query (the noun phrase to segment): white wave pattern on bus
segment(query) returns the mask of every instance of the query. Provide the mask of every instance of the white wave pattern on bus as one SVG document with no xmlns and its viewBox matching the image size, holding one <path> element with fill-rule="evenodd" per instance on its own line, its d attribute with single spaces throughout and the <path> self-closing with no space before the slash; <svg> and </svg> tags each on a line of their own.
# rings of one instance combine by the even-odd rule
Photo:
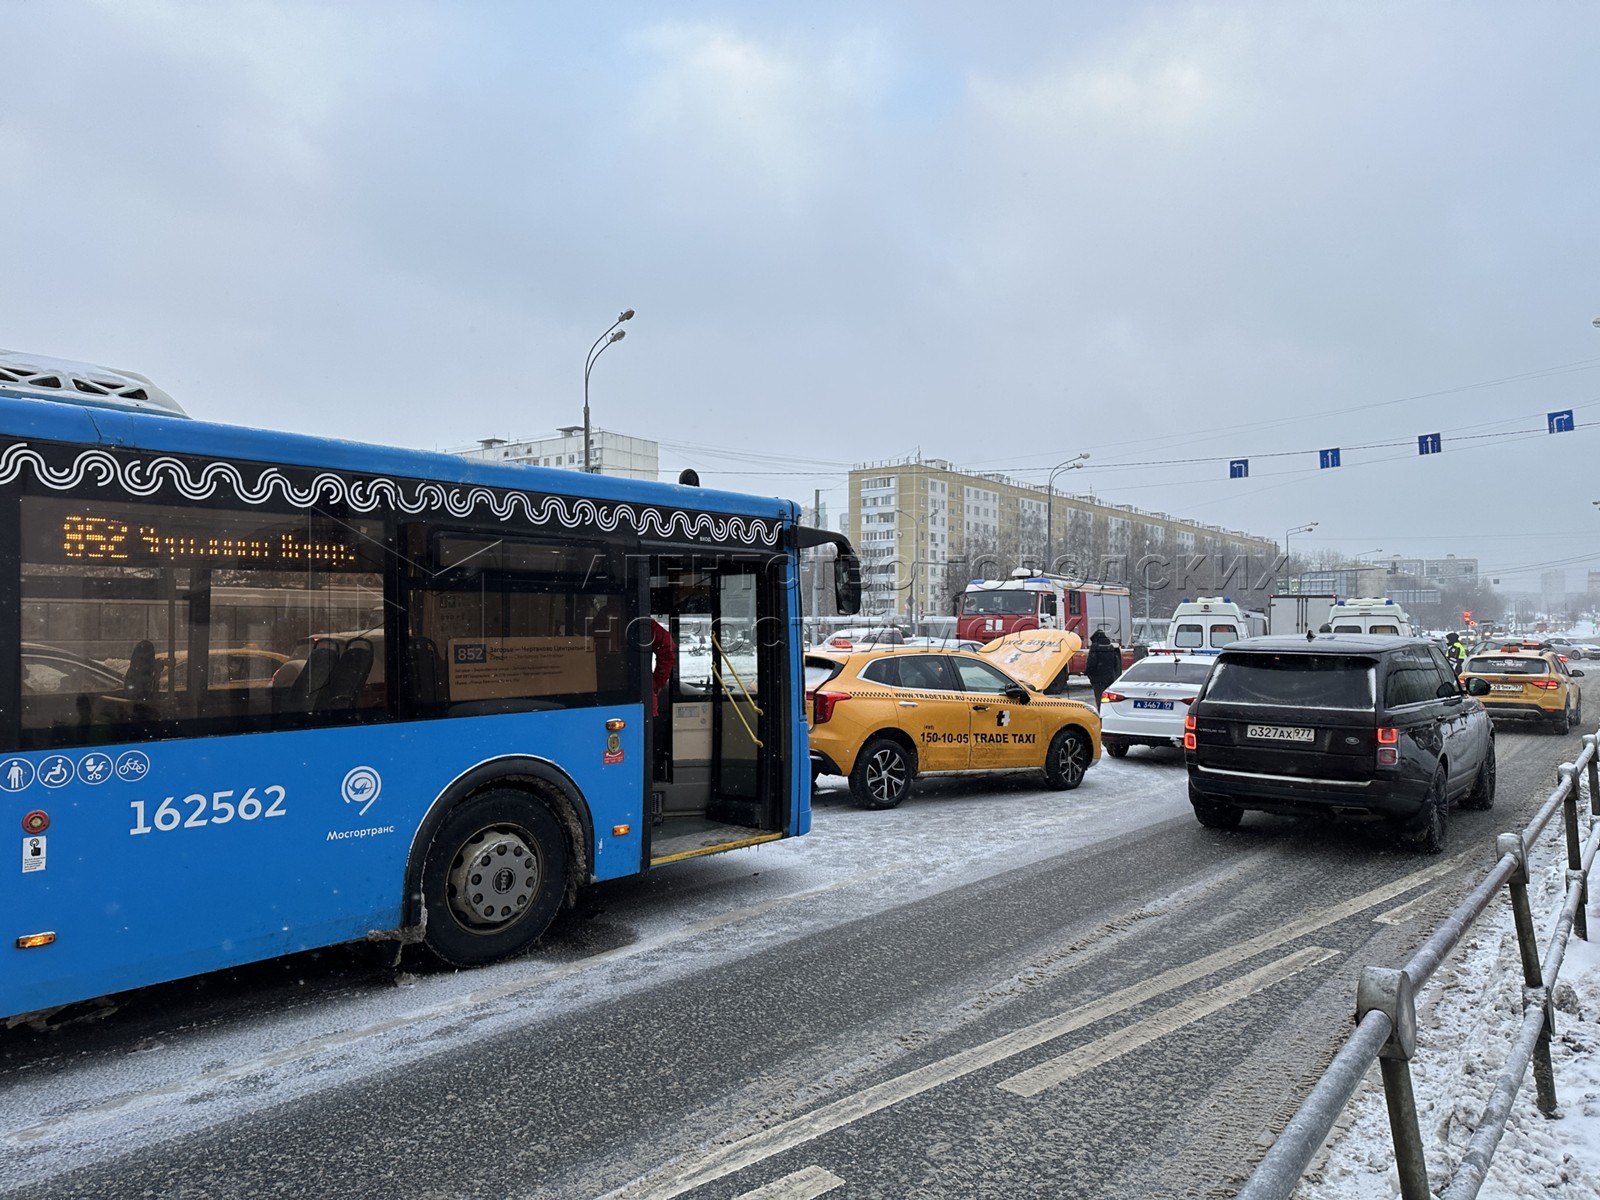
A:
<svg viewBox="0 0 1600 1200">
<path fill-rule="evenodd" d="M 735 516 L 719 519 L 705 512 L 692 514 L 624 503 L 604 504 L 585 498 L 568 498 L 481 487 L 449 488 L 430 482 L 410 485 L 385 477 L 354 481 L 323 471 L 301 487 L 275 468 L 265 468 L 252 486 L 233 463 L 206 463 L 195 476 L 185 461 L 169 456 L 125 462 L 100 449 L 81 452 L 70 466 L 57 470 L 25 443 L 17 443 L 0 452 L 0 484 L 11 483 L 29 469 L 40 483 L 57 490 L 73 489 L 88 480 L 101 487 L 116 485 L 134 497 L 149 498 L 168 485 L 188 500 L 207 500 L 225 484 L 242 503 L 261 506 L 277 495 L 296 507 L 307 508 L 319 502 L 342 503 L 363 514 L 389 507 L 411 515 L 442 511 L 462 519 L 483 507 L 503 522 L 519 512 L 533 525 L 558 524 L 571 529 L 595 527 L 609 533 L 624 525 L 642 534 L 690 539 L 706 536 L 723 543 L 776 545 L 780 522 Z"/>
</svg>

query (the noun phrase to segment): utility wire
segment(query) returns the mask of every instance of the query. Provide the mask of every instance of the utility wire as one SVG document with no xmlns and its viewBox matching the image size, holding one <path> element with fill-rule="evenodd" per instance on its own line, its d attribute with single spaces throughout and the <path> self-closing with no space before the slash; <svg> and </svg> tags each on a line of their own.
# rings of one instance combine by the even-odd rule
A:
<svg viewBox="0 0 1600 1200">
<path fill-rule="evenodd" d="M 1377 401 L 1340 410 L 1341 415 L 1373 410 L 1411 402 L 1585 371 L 1600 368 L 1600 359 L 1587 359 L 1535 369 L 1520 373 L 1387 400 Z M 1249 430 L 1277 428 L 1325 417 L 1328 413 L 1317 411 L 1304 414 L 1202 429 L 1147 436 L 1103 445 L 1100 450 L 1111 450 L 1126 445 L 1152 446 L 1172 441 L 1191 442 Z M 1028 469 L 1049 470 L 1048 466 Z M 1053 452 L 1048 457 L 1060 457 Z"/>
</svg>

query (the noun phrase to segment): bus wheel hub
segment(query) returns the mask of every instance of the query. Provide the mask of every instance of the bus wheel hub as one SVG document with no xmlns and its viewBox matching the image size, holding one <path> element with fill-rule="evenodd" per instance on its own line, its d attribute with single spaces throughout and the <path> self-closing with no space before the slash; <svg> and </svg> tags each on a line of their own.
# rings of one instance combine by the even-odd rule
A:
<svg viewBox="0 0 1600 1200">
<path fill-rule="evenodd" d="M 457 917 L 467 926 L 481 929 L 501 926 L 518 917 L 532 902 L 538 890 L 541 874 L 537 857 L 520 831 L 512 829 L 486 829 L 477 834 L 462 847 L 449 874 L 450 906 Z"/>
</svg>

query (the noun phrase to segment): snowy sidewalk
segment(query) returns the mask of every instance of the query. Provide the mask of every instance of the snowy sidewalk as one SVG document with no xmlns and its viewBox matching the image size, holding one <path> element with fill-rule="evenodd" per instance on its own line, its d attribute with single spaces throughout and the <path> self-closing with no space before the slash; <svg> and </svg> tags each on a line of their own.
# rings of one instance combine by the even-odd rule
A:
<svg viewBox="0 0 1600 1200">
<path fill-rule="evenodd" d="M 1418 1050 L 1411 1067 L 1430 1185 L 1436 1195 L 1448 1181 L 1479 1121 L 1522 1019 L 1520 958 L 1510 907 L 1503 897 L 1483 916 L 1418 998 Z M 1600 946 L 1572 935 L 1552 998 L 1557 1012 L 1552 1057 L 1560 1117 L 1547 1120 L 1537 1109 L 1531 1066 L 1480 1194 L 1486 1200 L 1531 1197 L 1600 1197 Z M 1334 1135 L 1319 1166 L 1314 1166 L 1295 1194 L 1299 1200 L 1370 1200 L 1401 1195 L 1382 1087 L 1376 1063 L 1345 1115 L 1343 1131 Z M 1557 828 L 1541 837 L 1530 853 L 1530 897 L 1543 954 L 1564 887 L 1565 846 Z M 1600 907 L 1592 890 L 1588 912 L 1591 937 L 1600 943 Z"/>
</svg>

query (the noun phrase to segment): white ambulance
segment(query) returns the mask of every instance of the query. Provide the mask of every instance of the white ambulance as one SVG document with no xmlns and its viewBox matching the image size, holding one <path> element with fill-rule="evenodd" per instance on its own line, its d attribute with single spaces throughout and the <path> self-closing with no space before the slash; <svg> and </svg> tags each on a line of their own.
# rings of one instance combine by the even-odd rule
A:
<svg viewBox="0 0 1600 1200">
<path fill-rule="evenodd" d="M 1185 654 L 1218 654 L 1224 646 L 1241 639 L 1265 634 L 1267 630 L 1266 614 L 1256 610 L 1247 610 L 1228 597 L 1199 597 L 1194 599 L 1185 598 L 1175 609 L 1169 625 L 1166 646 Z"/>
<path fill-rule="evenodd" d="M 1368 597 L 1334 601 L 1327 622 L 1334 634 L 1345 633 L 1380 634 L 1410 636 L 1414 633 L 1410 617 L 1402 607 L 1388 598 Z"/>
</svg>

